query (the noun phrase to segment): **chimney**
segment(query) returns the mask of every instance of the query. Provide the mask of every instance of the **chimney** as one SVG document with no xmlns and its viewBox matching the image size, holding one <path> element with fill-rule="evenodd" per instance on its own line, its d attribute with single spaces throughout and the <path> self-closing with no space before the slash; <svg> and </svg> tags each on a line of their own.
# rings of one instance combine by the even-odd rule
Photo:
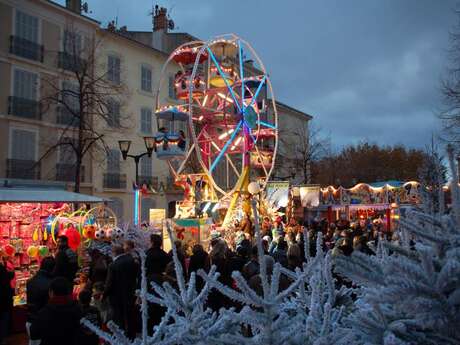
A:
<svg viewBox="0 0 460 345">
<path fill-rule="evenodd" d="M 66 0 L 66 8 L 75 13 L 80 14 L 81 14 L 81 10 L 82 6 L 81 4 L 81 0 Z"/>
<path fill-rule="evenodd" d="M 169 21 L 167 15 L 167 9 L 163 7 L 160 7 L 156 4 L 154 10 L 152 11 L 153 21 L 153 25 L 152 46 L 156 49 L 161 51 L 165 51 L 166 45 L 166 34 L 168 30 L 168 25 Z"/>
</svg>

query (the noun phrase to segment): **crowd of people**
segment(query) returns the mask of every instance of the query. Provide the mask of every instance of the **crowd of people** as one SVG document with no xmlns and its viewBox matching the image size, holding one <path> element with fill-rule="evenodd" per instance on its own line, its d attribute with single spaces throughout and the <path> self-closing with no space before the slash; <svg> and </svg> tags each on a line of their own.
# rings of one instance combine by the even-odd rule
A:
<svg viewBox="0 0 460 345">
<path fill-rule="evenodd" d="M 106 255 L 96 249 L 90 250 L 90 265 L 82 269 L 78 267 L 77 256 L 69 247 L 67 237 L 61 236 L 58 240 L 58 249 L 54 257 L 46 257 L 41 261 L 39 271 L 27 282 L 27 298 L 28 314 L 26 327 L 31 344 L 100 344 L 100 339 L 79 323 L 83 316 L 104 329 L 111 319 L 132 338 L 141 331 L 140 308 L 135 291 L 140 288 L 141 272 L 141 260 L 133 242 L 129 240 L 112 245 L 112 256 Z M 301 266 L 305 258 L 305 247 L 313 257 L 316 252 L 318 234 L 322 233 L 322 245 L 324 250 L 332 250 L 333 255 L 350 255 L 354 250 L 370 255 L 374 255 L 377 242 L 381 236 L 392 236 L 385 232 L 381 222 L 371 222 L 363 220 L 353 223 L 343 220 L 331 223 L 324 220 L 309 224 L 307 232 L 294 218 L 285 224 L 280 216 L 273 221 L 266 216 L 261 223 L 261 235 L 269 274 L 276 262 L 292 270 Z M 235 288 L 232 271 L 239 271 L 257 293 L 262 294 L 257 248 L 253 238 L 253 224 L 243 224 L 231 243 L 227 243 L 216 230 L 212 233 L 208 249 L 197 243 L 192 244 L 175 241 L 179 261 L 185 276 L 189 279 L 192 273 L 201 270 L 208 271 L 212 265 L 216 266 L 222 284 Z M 148 281 L 160 284 L 167 282 L 177 288 L 176 274 L 171 251 L 167 254 L 162 247 L 163 243 L 161 235 L 151 234 L 150 247 L 146 252 L 145 266 Z M 2 335 L 6 334 L 8 315 L 12 305 L 11 272 L 0 263 L 0 318 Z M 213 289 L 207 299 L 207 306 L 216 312 L 222 307 L 240 307 Z M 148 328 L 151 333 L 155 325 L 159 324 L 165 312 L 164 307 L 150 303 L 148 313 Z M 197 275 L 195 287 L 199 290 L 203 288 L 204 281 Z M 280 280 L 280 290 L 288 286 L 289 281 Z M 308 236 L 309 245 L 305 246 L 304 233 Z"/>
</svg>

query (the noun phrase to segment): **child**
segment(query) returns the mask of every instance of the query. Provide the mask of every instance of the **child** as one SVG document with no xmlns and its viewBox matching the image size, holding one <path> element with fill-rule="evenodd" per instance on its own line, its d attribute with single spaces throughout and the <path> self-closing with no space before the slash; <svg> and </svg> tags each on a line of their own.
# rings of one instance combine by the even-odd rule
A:
<svg viewBox="0 0 460 345">
<path fill-rule="evenodd" d="M 91 291 L 85 289 L 79 292 L 78 298 L 79 304 L 81 309 L 82 317 L 88 319 L 90 322 L 99 327 L 101 326 L 101 317 L 99 312 L 97 308 L 90 305 L 91 299 Z M 99 337 L 87 328 L 85 326 L 81 326 L 81 330 L 77 336 L 77 344 L 82 345 L 99 345 Z"/>
<path fill-rule="evenodd" d="M 108 322 L 109 318 L 109 308 L 108 301 L 103 299 L 104 288 L 104 284 L 102 282 L 98 282 L 93 285 L 92 293 L 91 306 L 94 306 L 99 311 L 102 323 L 104 325 Z"/>
</svg>

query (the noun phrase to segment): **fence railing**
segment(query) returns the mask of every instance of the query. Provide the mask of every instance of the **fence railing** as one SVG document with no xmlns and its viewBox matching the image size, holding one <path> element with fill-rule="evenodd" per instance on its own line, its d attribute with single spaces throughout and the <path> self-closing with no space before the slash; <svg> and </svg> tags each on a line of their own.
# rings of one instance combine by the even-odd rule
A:
<svg viewBox="0 0 460 345">
<path fill-rule="evenodd" d="M 7 178 L 28 179 L 40 179 L 40 162 L 30 160 L 12 159 L 7 159 L 7 167 L 6 176 Z"/>
<path fill-rule="evenodd" d="M 11 35 L 10 38 L 10 53 L 15 55 L 29 59 L 38 61 L 43 62 L 44 52 L 44 46 L 39 44 L 17 36 Z"/>
</svg>

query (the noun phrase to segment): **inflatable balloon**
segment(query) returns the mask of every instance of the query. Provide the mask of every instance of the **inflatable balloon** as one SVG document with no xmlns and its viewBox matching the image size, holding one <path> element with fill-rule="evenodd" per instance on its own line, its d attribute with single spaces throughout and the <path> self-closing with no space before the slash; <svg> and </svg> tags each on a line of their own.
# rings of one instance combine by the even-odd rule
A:
<svg viewBox="0 0 460 345">
<path fill-rule="evenodd" d="M 70 226 L 62 232 L 62 235 L 66 236 L 68 239 L 68 243 L 69 247 L 73 250 L 76 250 L 79 246 L 81 242 L 81 236 L 74 226 Z"/>
<path fill-rule="evenodd" d="M 9 244 L 8 244 L 6 245 L 5 245 L 3 249 L 4 249 L 4 251 L 7 256 L 13 256 L 15 253 L 16 252 L 15 247 Z"/>
<path fill-rule="evenodd" d="M 46 246 L 39 246 L 38 251 L 39 255 L 42 257 L 44 257 L 48 255 L 49 253 L 49 248 Z"/>
<path fill-rule="evenodd" d="M 37 247 L 32 245 L 28 247 L 27 251 L 27 255 L 32 258 L 33 258 L 37 257 L 39 252 Z"/>
<path fill-rule="evenodd" d="M 111 237 L 113 239 L 119 239 L 123 238 L 125 234 L 123 230 L 121 228 L 117 227 L 112 230 Z"/>
<path fill-rule="evenodd" d="M 105 236 L 107 239 L 111 239 L 112 238 L 113 230 L 112 228 L 109 228 L 105 230 Z"/>
<path fill-rule="evenodd" d="M 95 238 L 96 228 L 94 225 L 85 225 L 82 232 L 84 238 L 90 239 L 94 239 Z"/>
<path fill-rule="evenodd" d="M 99 240 L 103 240 L 105 237 L 105 231 L 102 229 L 98 229 L 95 233 L 95 238 Z"/>
<path fill-rule="evenodd" d="M 52 224 L 55 218 L 52 216 L 48 216 L 47 220 L 46 218 L 45 228 L 49 235 L 51 233 L 52 229 Z"/>
</svg>

